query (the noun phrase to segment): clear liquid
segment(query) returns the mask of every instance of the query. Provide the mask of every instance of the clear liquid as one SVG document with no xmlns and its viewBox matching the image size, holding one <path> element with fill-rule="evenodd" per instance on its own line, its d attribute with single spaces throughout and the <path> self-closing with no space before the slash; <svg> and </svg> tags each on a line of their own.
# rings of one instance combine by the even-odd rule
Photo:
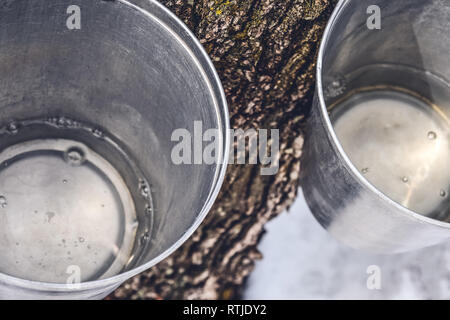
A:
<svg viewBox="0 0 450 320">
<path fill-rule="evenodd" d="M 73 282 L 74 270 L 79 273 L 81 282 L 105 278 L 119 273 L 133 265 L 149 238 L 153 207 L 149 185 L 142 173 L 115 140 L 103 130 L 63 117 L 45 119 L 35 119 L 11 123 L 0 129 L 0 272 L 20 278 L 37 281 L 59 283 Z"/>
<path fill-rule="evenodd" d="M 378 86 L 352 92 L 332 107 L 330 116 L 337 136 L 348 157 L 370 183 L 383 193 L 398 203 L 418 213 L 434 218 L 447 221 L 450 214 L 449 196 L 450 186 L 450 125 L 444 101 L 437 101 L 432 94 L 425 98 L 419 93 L 397 87 L 398 86 Z M 427 78 L 426 82 L 429 86 L 429 92 L 445 92 L 443 83 Z M 450 88 L 447 87 L 447 92 L 450 97 Z M 391 78 L 396 74 L 388 73 Z"/>
</svg>

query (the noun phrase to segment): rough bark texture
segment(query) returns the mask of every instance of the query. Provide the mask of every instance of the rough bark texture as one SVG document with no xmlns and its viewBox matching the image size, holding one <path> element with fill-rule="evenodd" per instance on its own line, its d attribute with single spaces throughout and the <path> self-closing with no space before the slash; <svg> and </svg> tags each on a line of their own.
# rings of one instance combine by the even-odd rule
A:
<svg viewBox="0 0 450 320">
<path fill-rule="evenodd" d="M 309 111 L 313 94 L 315 60 L 324 27 L 337 0 L 163 0 L 162 2 L 187 24 L 203 44 L 214 63 L 221 78 L 228 99 L 232 128 L 255 128 L 280 129 L 280 169 L 275 176 L 261 176 L 259 165 L 229 165 L 224 185 L 214 207 L 204 222 L 191 239 L 166 260 L 144 273 L 130 280 L 109 297 L 118 299 L 225 299 L 240 298 L 246 278 L 253 269 L 255 260 L 262 258 L 256 247 L 264 231 L 264 224 L 288 207 L 296 196 L 298 187 L 303 139 L 302 131 L 305 116 Z"/>
</svg>

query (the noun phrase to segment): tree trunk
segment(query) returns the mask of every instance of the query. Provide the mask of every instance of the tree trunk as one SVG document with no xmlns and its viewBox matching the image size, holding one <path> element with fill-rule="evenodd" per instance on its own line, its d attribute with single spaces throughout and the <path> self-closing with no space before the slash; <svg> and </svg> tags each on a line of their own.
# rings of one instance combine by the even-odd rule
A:
<svg viewBox="0 0 450 320">
<path fill-rule="evenodd" d="M 109 299 L 228 299 L 240 297 L 246 279 L 254 267 L 255 260 L 262 258 L 257 245 L 264 231 L 264 224 L 288 207 L 296 196 L 299 184 L 300 160 L 302 149 L 304 120 L 311 107 L 315 77 L 315 62 L 320 40 L 326 23 L 337 0 L 161 0 L 170 9 L 190 27 L 206 49 L 215 65 L 223 84 L 229 105 L 232 128 L 251 129 L 279 129 L 280 143 L 280 167 L 278 173 L 272 176 L 260 175 L 260 165 L 229 165 L 223 188 L 213 208 L 201 226 L 183 246 L 163 262 L 130 280 L 112 294 Z"/>
</svg>

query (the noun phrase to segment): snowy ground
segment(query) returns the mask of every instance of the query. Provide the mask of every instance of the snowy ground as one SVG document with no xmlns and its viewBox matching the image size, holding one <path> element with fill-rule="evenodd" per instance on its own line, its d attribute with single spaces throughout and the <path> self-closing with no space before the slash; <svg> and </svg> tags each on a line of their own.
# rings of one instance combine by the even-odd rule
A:
<svg viewBox="0 0 450 320">
<path fill-rule="evenodd" d="M 245 293 L 245 299 L 450 299 L 450 243 L 405 254 L 390 256 L 375 256 L 355 251 L 345 247 L 329 236 L 315 220 L 311 214 L 300 191 L 299 197 L 289 212 L 285 212 L 267 225 L 267 232 L 259 246 L 265 258 L 258 262 L 255 270 L 250 277 L 248 287 Z M 381 290 L 369 290 L 367 286 L 367 268 L 372 265 L 378 266 L 381 273 Z"/>
</svg>

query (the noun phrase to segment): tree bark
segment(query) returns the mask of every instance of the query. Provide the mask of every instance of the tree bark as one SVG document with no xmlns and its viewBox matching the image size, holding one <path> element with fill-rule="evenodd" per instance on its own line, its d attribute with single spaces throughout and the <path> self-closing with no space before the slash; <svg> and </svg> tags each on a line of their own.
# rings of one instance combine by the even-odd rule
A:
<svg viewBox="0 0 450 320">
<path fill-rule="evenodd" d="M 326 23 L 338 0 L 162 0 L 161 2 L 185 22 L 200 40 L 212 59 L 222 81 L 229 105 L 232 128 L 251 129 L 279 129 L 280 143 L 280 165 L 278 173 L 272 176 L 260 176 L 261 165 L 229 165 L 223 188 L 213 208 L 201 226 L 183 246 L 163 262 L 130 280 L 112 294 L 109 299 L 231 299 L 240 298 L 247 277 L 254 267 L 255 260 L 262 258 L 257 245 L 264 231 L 265 223 L 286 209 L 296 197 L 299 183 L 300 159 L 302 153 L 304 120 L 311 107 L 315 77 L 315 62 L 321 37 Z"/>
</svg>

